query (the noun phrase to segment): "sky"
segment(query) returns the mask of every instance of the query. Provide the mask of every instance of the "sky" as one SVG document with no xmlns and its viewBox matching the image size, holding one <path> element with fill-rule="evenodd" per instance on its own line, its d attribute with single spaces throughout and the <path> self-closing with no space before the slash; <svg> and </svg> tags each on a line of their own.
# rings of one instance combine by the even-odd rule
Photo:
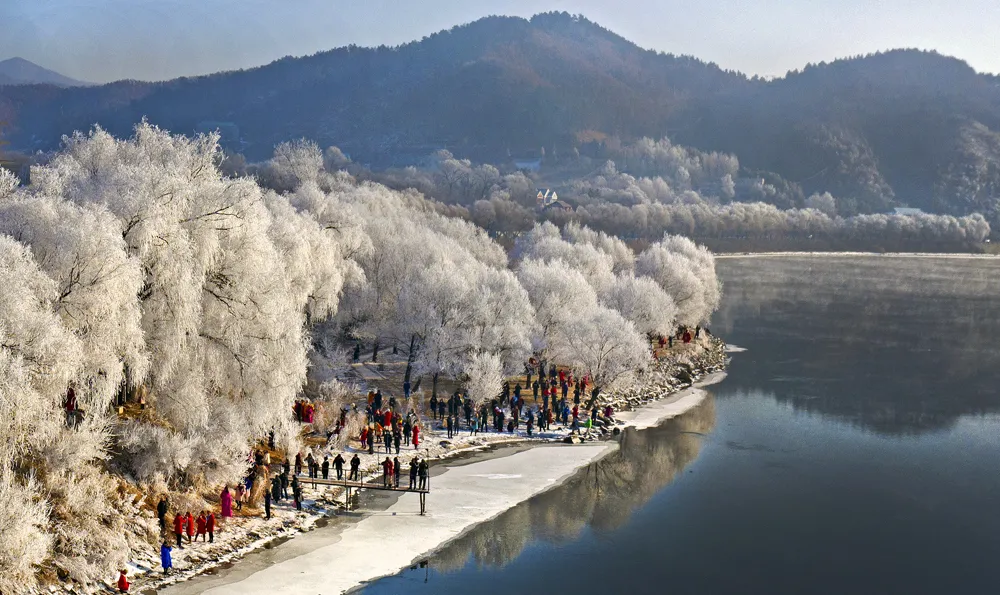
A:
<svg viewBox="0 0 1000 595">
<path fill-rule="evenodd" d="M 1000 2 L 993 0 L 577 0 L 368 0 L 363 2 L 340 0 L 0 0 L 0 60 L 18 56 L 73 78 L 98 83 L 121 79 L 160 80 L 260 65 L 288 55 L 305 55 L 345 45 L 395 45 L 492 14 L 527 16 L 553 10 L 581 14 L 643 47 L 695 57 L 752 75 L 777 76 L 811 63 L 899 47 L 930 49 L 966 60 L 978 71 L 1000 73 Z"/>
</svg>

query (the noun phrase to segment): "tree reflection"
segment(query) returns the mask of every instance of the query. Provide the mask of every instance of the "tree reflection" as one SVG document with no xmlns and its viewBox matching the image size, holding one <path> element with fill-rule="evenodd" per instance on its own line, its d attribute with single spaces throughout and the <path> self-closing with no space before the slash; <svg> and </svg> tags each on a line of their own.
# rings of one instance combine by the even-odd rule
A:
<svg viewBox="0 0 1000 595">
<path fill-rule="evenodd" d="M 702 404 L 683 415 L 655 428 L 639 431 L 629 429 L 622 433 L 619 450 L 582 469 L 566 482 L 515 507 L 452 542 L 433 557 L 431 563 L 437 570 L 447 572 L 462 569 L 471 559 L 479 566 L 503 566 L 517 557 L 530 542 L 538 540 L 550 543 L 562 543 L 576 539 L 587 526 L 599 531 L 611 531 L 625 524 L 634 512 L 648 501 L 698 456 L 703 435 L 713 430 L 716 418 L 714 398 L 710 394 Z"/>
</svg>

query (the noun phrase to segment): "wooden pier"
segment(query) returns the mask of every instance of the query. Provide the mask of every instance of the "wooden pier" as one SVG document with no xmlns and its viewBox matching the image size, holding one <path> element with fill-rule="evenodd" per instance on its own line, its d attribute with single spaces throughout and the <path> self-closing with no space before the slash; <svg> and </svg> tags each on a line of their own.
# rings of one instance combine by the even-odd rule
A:
<svg viewBox="0 0 1000 595">
<path fill-rule="evenodd" d="M 384 484 L 381 475 L 376 479 L 367 482 L 332 479 L 311 478 L 307 475 L 301 474 L 297 476 L 301 485 L 312 484 L 344 487 L 347 491 L 347 503 L 351 501 L 352 490 L 369 490 L 386 491 L 400 493 L 415 493 L 419 494 L 420 510 L 420 515 L 424 515 L 426 511 L 426 498 L 430 490 L 430 480 L 429 476 L 423 479 L 424 488 L 409 488 L 409 475 L 400 475 L 400 485 L 396 488 L 391 480 Z M 345 471 L 344 475 L 346 476 L 350 473 Z M 419 477 L 416 485 L 420 485 Z"/>
</svg>

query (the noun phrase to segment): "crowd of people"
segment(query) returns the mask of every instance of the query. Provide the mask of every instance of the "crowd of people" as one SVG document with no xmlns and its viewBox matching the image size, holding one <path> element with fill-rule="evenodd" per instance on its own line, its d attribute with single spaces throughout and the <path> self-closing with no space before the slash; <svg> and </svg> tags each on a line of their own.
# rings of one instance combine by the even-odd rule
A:
<svg viewBox="0 0 1000 595">
<path fill-rule="evenodd" d="M 537 431 L 549 431 L 558 423 L 572 432 L 589 432 L 592 427 L 614 423 L 614 409 L 609 405 L 592 407 L 586 412 L 583 400 L 589 393 L 596 404 L 599 391 L 585 374 L 581 377 L 552 363 L 532 358 L 525 366 L 523 384 L 519 376 L 512 385 L 505 381 L 498 396 L 477 407 L 467 392 L 456 390 L 446 398 L 431 397 L 428 402 L 429 423 L 439 423 L 449 438 L 454 438 L 463 428 L 473 435 L 489 431 L 514 433 L 523 427 L 529 437 Z M 273 432 L 267 439 L 268 448 L 254 449 L 246 477 L 232 491 L 225 485 L 219 497 L 220 514 L 206 509 L 195 515 L 189 510 L 174 512 L 172 526 L 168 526 L 169 501 L 165 495 L 157 505 L 162 541 L 160 554 L 164 574 L 172 568 L 172 549 L 189 547 L 199 539 L 210 544 L 222 522 L 247 505 L 253 493 L 263 499 L 265 520 L 271 520 L 271 505 L 290 499 L 296 510 L 302 510 L 303 481 L 316 479 L 362 482 L 360 457 L 357 450 L 348 461 L 344 453 L 318 455 L 297 453 L 292 459 L 285 457 L 278 469 L 272 470 L 271 452 L 275 449 Z M 365 412 L 366 421 L 357 437 L 360 451 L 374 454 L 378 447 L 387 455 L 381 462 L 382 487 L 398 490 L 405 465 L 399 457 L 402 446 L 420 448 L 422 423 L 413 407 L 402 415 L 400 402 L 392 395 L 387 400 L 379 388 L 367 393 Z M 408 490 L 428 489 L 428 461 L 414 456 L 408 463 Z M 675 342 L 689 343 L 709 329 L 680 328 L 674 335 L 655 338 L 660 350 L 673 347 Z M 294 415 L 300 423 L 314 423 L 316 406 L 307 400 L 297 400 L 294 406 Z M 66 401 L 67 426 L 77 420 L 77 405 L 71 388 Z M 345 408 L 327 438 L 339 434 L 346 428 L 349 409 Z M 128 579 L 124 569 L 119 578 L 119 589 L 128 591 Z M 410 385 L 407 381 L 403 391 L 409 393 Z"/>
</svg>

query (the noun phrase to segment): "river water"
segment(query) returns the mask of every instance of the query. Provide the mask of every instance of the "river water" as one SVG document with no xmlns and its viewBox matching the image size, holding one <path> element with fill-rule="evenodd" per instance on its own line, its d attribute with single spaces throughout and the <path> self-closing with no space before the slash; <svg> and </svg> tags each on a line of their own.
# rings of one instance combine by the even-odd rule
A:
<svg viewBox="0 0 1000 595">
<path fill-rule="evenodd" d="M 967 258 L 782 256 L 720 259 L 725 298 L 711 328 L 746 352 L 734 353 L 728 376 L 698 408 L 655 429 L 626 433 L 621 450 L 587 467 L 562 486 L 538 496 L 477 527 L 428 558 L 427 564 L 369 584 L 362 593 L 653 593 L 906 593 L 998 593 L 1000 584 L 1000 261 Z"/>
</svg>

